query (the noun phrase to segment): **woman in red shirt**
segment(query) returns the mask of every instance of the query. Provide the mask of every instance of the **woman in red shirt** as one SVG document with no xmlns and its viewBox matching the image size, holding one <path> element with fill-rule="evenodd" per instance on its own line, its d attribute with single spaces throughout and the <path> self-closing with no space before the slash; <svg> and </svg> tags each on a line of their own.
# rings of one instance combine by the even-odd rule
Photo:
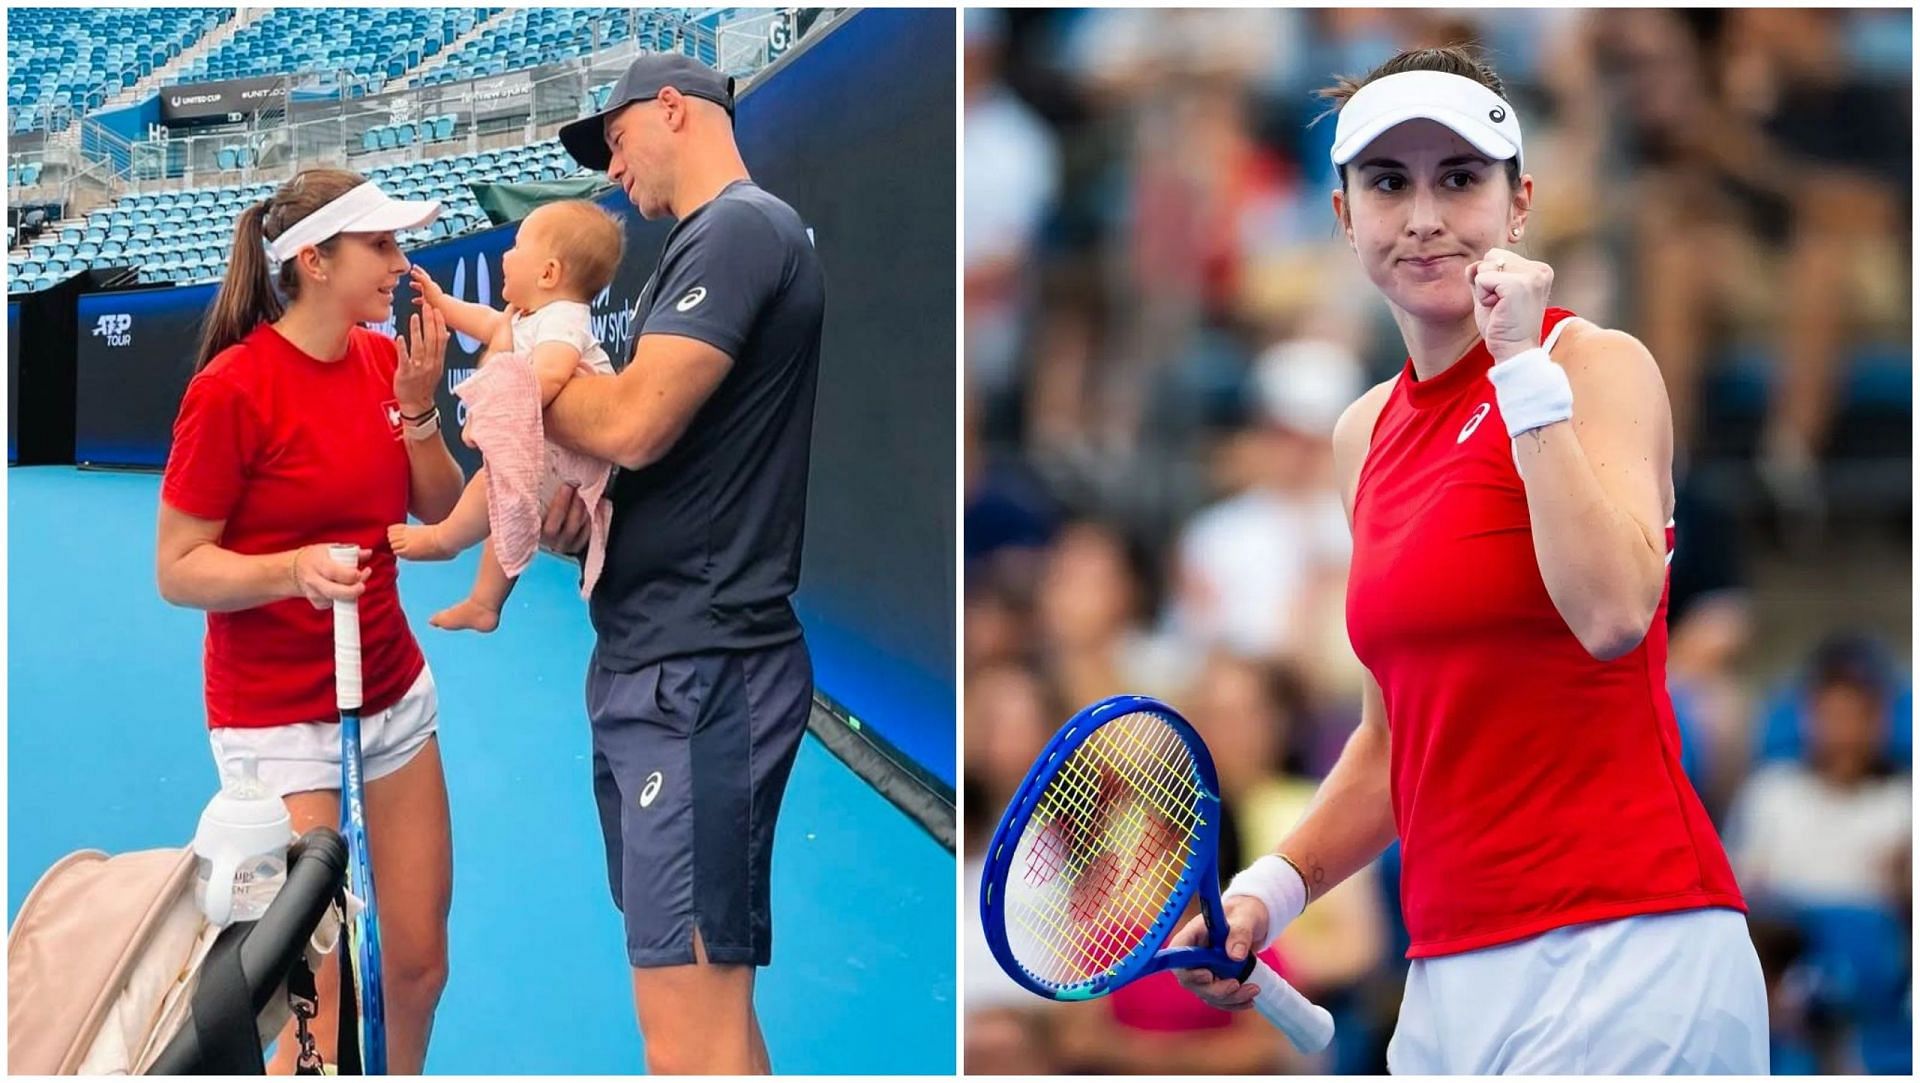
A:
<svg viewBox="0 0 1920 1083">
<path fill-rule="evenodd" d="M 432 678 L 401 609 L 386 526 L 411 514 L 430 523 L 446 517 L 460 496 L 464 477 L 439 433 L 435 398 L 448 334 L 437 312 L 415 315 L 407 339 L 390 339 L 361 326 L 390 319 L 394 288 L 409 267 L 394 232 L 431 223 L 440 205 L 396 202 L 350 171 L 305 170 L 239 216 L 228 270 L 207 317 L 198 363 L 175 423 L 158 518 L 157 579 L 167 602 L 208 611 L 204 693 L 214 754 L 223 775 L 252 758 L 259 776 L 286 798 L 296 830 L 337 824 L 341 765 L 333 676 L 331 603 L 358 598 L 362 627 L 366 809 L 381 903 L 391 1071 L 418 1074 L 446 971 L 446 929 L 451 883 L 450 819 L 436 740 L 437 704 Z M 338 970 L 330 962 L 320 977 L 325 1012 L 313 1031 L 331 1060 Z M 329 544 L 359 545 L 361 567 L 345 568 L 330 561 Z M 291 1071 L 296 1043 L 282 1040 L 274 1067 Z"/>
<path fill-rule="evenodd" d="M 1520 125 L 1498 76 L 1464 48 L 1412 50 L 1327 93 L 1336 103 L 1334 210 L 1345 239 L 1391 310 L 1409 351 L 1400 374 L 1365 393 L 1336 424 L 1334 453 L 1354 539 L 1346 609 L 1351 642 L 1370 674 L 1360 724 L 1299 825 L 1229 885 L 1227 951 L 1241 954 L 1269 943 L 1308 903 L 1401 841 L 1401 899 L 1413 960 L 1387 1064 L 1395 1073 L 1767 1073 L 1767 998 L 1739 892 L 1714 829 L 1680 767 L 1679 740 L 1666 688 L 1666 573 L 1672 545 L 1672 421 L 1659 369 L 1639 341 L 1547 305 L 1552 268 L 1515 253 L 1534 199 L 1533 177 L 1523 174 Z M 1181 981 L 1221 1007 L 1245 1008 L 1252 988 L 1186 971 Z M 1193 943 L 1207 934 L 1196 923 L 1175 939 Z"/>
</svg>

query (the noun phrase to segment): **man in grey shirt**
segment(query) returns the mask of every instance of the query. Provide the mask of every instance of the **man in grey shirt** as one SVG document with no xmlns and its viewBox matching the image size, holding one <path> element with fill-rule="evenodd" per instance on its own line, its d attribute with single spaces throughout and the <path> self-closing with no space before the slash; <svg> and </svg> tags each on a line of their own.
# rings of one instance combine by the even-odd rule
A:
<svg viewBox="0 0 1920 1083">
<path fill-rule="evenodd" d="M 733 138 L 733 80 L 681 55 L 643 55 L 620 78 L 606 111 L 564 127 L 560 138 L 578 163 L 607 173 L 644 217 L 677 220 L 636 309 L 641 325 L 631 359 L 618 376 L 577 376 L 546 410 L 546 433 L 557 443 L 619 463 L 605 567 L 589 604 L 597 638 L 586 687 L 594 750 L 594 779 L 614 900 L 624 914 L 637 1014 L 652 1074 L 766 1073 L 771 1067 L 752 1004 L 755 969 L 771 961 L 770 858 L 778 808 L 812 704 L 812 666 L 789 597 L 798 585 L 811 427 L 824 307 L 822 274 L 806 228 L 792 208 L 752 183 Z M 544 540 L 565 552 L 582 548 L 587 524 L 568 493 L 549 508 Z"/>
</svg>

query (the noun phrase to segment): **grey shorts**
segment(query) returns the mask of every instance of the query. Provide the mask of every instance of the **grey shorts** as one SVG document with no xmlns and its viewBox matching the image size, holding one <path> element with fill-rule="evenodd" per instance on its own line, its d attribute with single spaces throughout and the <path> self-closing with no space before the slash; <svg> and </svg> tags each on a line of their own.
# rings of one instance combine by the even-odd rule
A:
<svg viewBox="0 0 1920 1083">
<path fill-rule="evenodd" d="M 803 638 L 759 650 L 711 652 L 670 658 L 626 674 L 591 664 L 586 688 L 593 743 L 593 779 L 614 902 L 624 915 L 629 962 L 637 968 L 694 963 L 693 935 L 696 925 L 709 962 L 766 966 L 771 956 L 770 863 L 777 816 L 792 765 L 810 714 L 813 686 L 810 659 Z"/>
</svg>

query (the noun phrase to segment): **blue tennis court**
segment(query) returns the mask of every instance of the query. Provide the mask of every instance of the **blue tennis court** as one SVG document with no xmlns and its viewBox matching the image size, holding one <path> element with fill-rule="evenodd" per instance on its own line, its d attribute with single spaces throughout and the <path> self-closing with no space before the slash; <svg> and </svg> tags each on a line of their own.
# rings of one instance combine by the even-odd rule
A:
<svg viewBox="0 0 1920 1083">
<path fill-rule="evenodd" d="M 453 812 L 455 884 L 450 932 L 451 978 L 437 1019 L 428 1070 L 472 1074 L 633 1074 L 643 1068 L 618 915 L 611 904 L 593 799 L 582 687 L 592 634 L 569 567 L 547 558 L 536 562 L 513 596 L 500 631 L 488 637 L 438 632 L 425 619 L 464 593 L 475 569 L 471 553 L 457 562 L 403 567 L 401 595 L 442 691 L 441 737 Z M 163 604 L 152 579 L 157 475 L 94 473 L 56 467 L 9 470 L 8 919 L 39 875 L 57 858 L 81 847 L 118 851 L 185 845 L 217 781 L 207 746 L 200 693 L 201 614 Z M 952 856 L 809 736 L 796 764 L 779 826 L 774 863 L 775 962 L 760 977 L 758 1007 L 776 1071 L 815 1074 L 951 1074 L 955 1071 L 954 864 Z"/>
</svg>

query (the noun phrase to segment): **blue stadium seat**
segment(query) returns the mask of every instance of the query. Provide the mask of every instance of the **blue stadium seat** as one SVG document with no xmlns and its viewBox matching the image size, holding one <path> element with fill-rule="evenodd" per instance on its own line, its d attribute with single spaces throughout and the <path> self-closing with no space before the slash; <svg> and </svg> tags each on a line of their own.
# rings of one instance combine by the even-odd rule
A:
<svg viewBox="0 0 1920 1083">
<path fill-rule="evenodd" d="M 129 87 L 158 60 L 163 63 L 233 15 L 232 9 L 100 7 L 22 8 L 8 13 L 8 100 L 15 117 L 13 130 L 23 132 L 45 127 L 50 119 L 55 129 L 63 129 L 91 104 L 99 103 L 101 86 Z M 33 183 L 38 177 L 30 170 L 24 182 Z"/>
</svg>

